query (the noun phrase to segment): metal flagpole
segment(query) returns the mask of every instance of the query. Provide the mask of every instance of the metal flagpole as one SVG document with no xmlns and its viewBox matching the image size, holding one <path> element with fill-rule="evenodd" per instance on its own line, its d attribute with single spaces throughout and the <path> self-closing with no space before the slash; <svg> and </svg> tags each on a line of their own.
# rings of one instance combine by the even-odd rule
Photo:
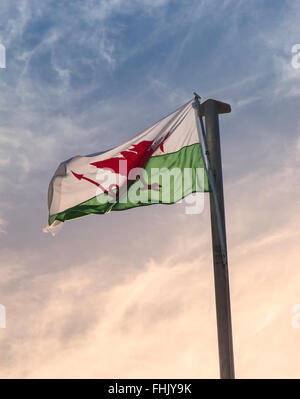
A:
<svg viewBox="0 0 300 399">
<path fill-rule="evenodd" d="M 209 99 L 200 105 L 199 96 L 195 93 L 195 106 L 199 119 L 201 130 L 201 135 L 205 151 L 207 172 L 210 188 L 210 204 L 211 222 L 212 242 L 214 269 L 215 292 L 219 351 L 220 377 L 223 379 L 235 379 L 234 368 L 233 343 L 232 334 L 229 282 L 227 256 L 224 201 L 220 140 L 219 129 L 219 114 L 228 113 L 232 111 L 230 105 L 215 100 Z M 205 116 L 205 130 L 204 127 L 202 116 Z"/>
</svg>

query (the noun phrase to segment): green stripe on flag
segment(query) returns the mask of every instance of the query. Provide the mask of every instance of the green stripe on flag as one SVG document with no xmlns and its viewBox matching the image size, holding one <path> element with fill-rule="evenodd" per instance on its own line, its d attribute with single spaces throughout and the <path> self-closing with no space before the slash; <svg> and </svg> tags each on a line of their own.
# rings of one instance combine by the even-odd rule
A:
<svg viewBox="0 0 300 399">
<path fill-rule="evenodd" d="M 105 193 L 94 197 L 82 203 L 57 214 L 49 216 L 49 226 L 56 220 L 63 221 L 76 218 L 90 214 L 103 214 L 112 211 L 119 211 L 141 206 L 157 204 L 172 204 L 192 193 L 209 191 L 208 179 L 204 170 L 204 164 L 200 145 L 197 143 L 183 148 L 176 152 L 151 157 L 145 168 L 145 173 L 149 176 L 147 184 L 160 184 L 162 189 L 158 192 L 154 190 L 141 190 L 142 184 L 139 179 L 130 185 L 127 191 L 127 198 L 120 198 L 118 202 L 114 203 L 104 202 L 108 197 Z M 197 178 L 196 169 L 203 169 L 203 178 L 202 182 Z M 188 168 L 192 169 L 189 171 L 183 171 Z M 169 175 L 172 178 L 168 179 Z"/>
</svg>

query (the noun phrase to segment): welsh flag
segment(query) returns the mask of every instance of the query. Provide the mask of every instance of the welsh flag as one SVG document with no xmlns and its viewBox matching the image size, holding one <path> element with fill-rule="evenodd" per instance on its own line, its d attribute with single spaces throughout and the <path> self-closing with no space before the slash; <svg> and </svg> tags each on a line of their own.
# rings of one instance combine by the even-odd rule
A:
<svg viewBox="0 0 300 399">
<path fill-rule="evenodd" d="M 103 214 L 113 211 L 119 211 L 141 206 L 156 204 L 172 204 L 177 202 L 192 193 L 209 191 L 207 177 L 197 129 L 195 113 L 191 101 L 146 129 L 125 143 L 113 149 L 85 156 L 76 156 L 60 164 L 55 173 L 49 185 L 48 196 L 49 220 L 45 231 L 50 231 L 58 225 L 67 220 L 91 214 Z"/>
</svg>

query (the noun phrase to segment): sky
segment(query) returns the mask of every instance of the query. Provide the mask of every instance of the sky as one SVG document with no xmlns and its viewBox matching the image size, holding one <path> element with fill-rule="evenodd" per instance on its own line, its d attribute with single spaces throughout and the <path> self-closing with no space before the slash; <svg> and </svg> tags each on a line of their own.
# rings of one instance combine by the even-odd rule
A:
<svg viewBox="0 0 300 399">
<path fill-rule="evenodd" d="M 205 197 L 204 213 L 197 215 L 186 215 L 182 204 L 144 207 L 102 216 L 94 215 L 67 222 L 55 237 L 41 232 L 47 221 L 47 186 L 59 163 L 73 156 L 103 151 L 122 143 L 189 100 L 195 90 L 205 99 L 212 98 L 231 104 L 232 113 L 220 116 L 221 138 L 236 378 L 300 378 L 299 258 L 300 192 L 300 134 L 299 117 L 300 95 L 300 69 L 292 65 L 292 47 L 300 41 L 300 5 L 298 0 L 217 1 L 213 0 L 92 0 L 78 1 L 1 0 L 0 9 L 0 43 L 6 48 L 6 68 L 0 69 L 0 302 L 6 308 L 6 328 L 0 328 L 0 378 L 218 378 L 219 374 L 208 193 Z"/>
</svg>

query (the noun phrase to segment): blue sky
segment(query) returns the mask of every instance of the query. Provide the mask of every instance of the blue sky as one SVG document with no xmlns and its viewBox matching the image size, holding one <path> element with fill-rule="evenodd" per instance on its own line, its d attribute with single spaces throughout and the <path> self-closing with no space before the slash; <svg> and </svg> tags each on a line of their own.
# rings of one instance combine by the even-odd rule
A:
<svg viewBox="0 0 300 399">
<path fill-rule="evenodd" d="M 120 143 L 190 98 L 195 89 L 205 98 L 212 97 L 231 103 L 235 115 L 224 120 L 226 131 L 226 145 L 231 147 L 237 142 L 250 145 L 261 123 L 269 130 L 259 140 L 265 141 L 281 134 L 287 119 L 290 126 L 288 138 L 292 139 L 297 130 L 298 75 L 291 67 L 291 46 L 297 42 L 297 2 L 239 1 L 211 2 L 201 1 L 158 1 L 85 1 L 63 1 L 56 5 L 50 1 L 41 2 L 31 1 L 2 2 L 3 21 L 0 39 L 7 49 L 7 68 L 1 70 L 1 120 L 3 135 L 8 138 L 1 144 L 2 178 L 9 188 L 5 193 L 17 190 L 20 198 L 24 192 L 24 186 L 34 186 L 32 199 L 41 197 L 51 173 L 59 162 L 75 154 L 83 154 L 105 149 Z M 246 154 L 239 150 L 250 164 L 263 162 L 264 147 L 260 145 L 255 154 Z M 19 171 L 7 179 L 12 162 Z M 43 190 L 34 179 L 45 180 Z"/>
<path fill-rule="evenodd" d="M 47 219 L 46 196 L 49 181 L 58 164 L 71 156 L 105 150 L 123 142 L 191 98 L 194 90 L 204 98 L 213 98 L 232 104 L 232 114 L 220 117 L 229 243 L 232 248 L 232 282 L 239 281 L 238 256 L 233 252 L 244 246 L 248 248 L 266 237 L 293 231 L 297 206 L 297 185 L 300 143 L 299 118 L 300 92 L 300 70 L 291 66 L 291 46 L 300 42 L 299 1 L 235 0 L 218 1 L 134 0 L 97 0 L 75 1 L 2 0 L 0 7 L 0 41 L 6 48 L 7 64 L 5 69 L 0 69 L 0 249 L 3 262 L 1 303 L 5 304 L 16 335 L 4 337 L 12 346 L 18 336 L 17 329 L 23 330 L 22 340 L 30 347 L 34 334 L 25 321 L 17 320 L 22 311 L 21 303 L 26 303 L 25 315 L 35 312 L 46 320 L 56 320 L 55 313 L 48 313 L 57 280 L 66 283 L 75 264 L 80 273 L 74 279 L 78 285 L 84 268 L 94 281 L 98 271 L 102 277 L 96 288 L 103 293 L 118 284 L 130 285 L 129 276 L 142 280 L 141 272 L 150 273 L 147 264 L 154 262 L 159 270 L 160 260 L 174 256 L 177 240 L 187 240 L 187 248 L 175 262 L 193 258 L 199 251 L 193 240 L 202 238 L 204 244 L 202 262 L 203 277 L 209 275 L 211 263 L 208 231 L 208 215 L 188 221 L 180 206 L 168 207 L 159 206 L 101 217 L 94 216 L 66 223 L 61 233 L 55 238 L 40 233 Z M 80 326 L 76 324 L 76 310 L 69 311 L 69 323 L 80 334 L 89 332 L 97 322 L 94 310 Z M 269 252 L 264 252 L 261 259 L 249 266 L 249 258 L 245 263 L 253 272 L 253 284 L 261 282 L 261 293 L 275 286 L 278 281 L 265 287 L 258 274 Z M 22 358 L 22 349 L 11 350 L 6 348 L 3 355 L 5 376 L 12 372 L 9 360 Z M 245 305 L 239 295 L 241 287 L 233 284 L 233 300 L 237 309 Z M 65 330 L 69 339 L 73 335 L 64 324 L 53 333 L 51 340 L 59 340 Z M 138 369 L 124 353 L 124 363 L 134 377 Z M 249 375 L 246 355 L 240 354 L 242 375 Z M 43 292 L 35 285 L 34 280 L 44 277 L 49 283 Z M 74 301 L 74 292 L 60 301 L 66 309 Z M 116 369 L 109 362 L 112 376 L 122 376 L 124 368 Z M 207 314 L 214 311 L 204 293 L 201 304 L 208 303 Z M 16 373 L 30 375 L 22 363 Z M 216 368 L 213 362 L 207 376 L 215 376 Z M 95 253 L 101 254 L 97 266 L 88 266 L 95 261 Z M 274 319 L 282 329 L 284 315 Z M 37 364 L 42 361 L 44 353 L 36 354 Z M 160 375 L 160 370 L 153 365 L 154 375 Z M 190 376 L 188 364 L 182 372 Z M 182 364 L 181 354 L 173 361 Z M 178 293 L 183 288 L 176 279 Z M 101 372 L 92 371 L 91 375 L 102 376 Z M 178 375 L 170 369 L 166 375 Z M 76 360 L 81 356 L 81 352 L 73 355 Z M 290 254 L 297 244 L 291 243 Z M 153 332 L 154 341 L 160 332 Z M 146 347 L 144 355 L 151 357 Z M 292 297 L 291 306 L 298 298 Z"/>
</svg>

